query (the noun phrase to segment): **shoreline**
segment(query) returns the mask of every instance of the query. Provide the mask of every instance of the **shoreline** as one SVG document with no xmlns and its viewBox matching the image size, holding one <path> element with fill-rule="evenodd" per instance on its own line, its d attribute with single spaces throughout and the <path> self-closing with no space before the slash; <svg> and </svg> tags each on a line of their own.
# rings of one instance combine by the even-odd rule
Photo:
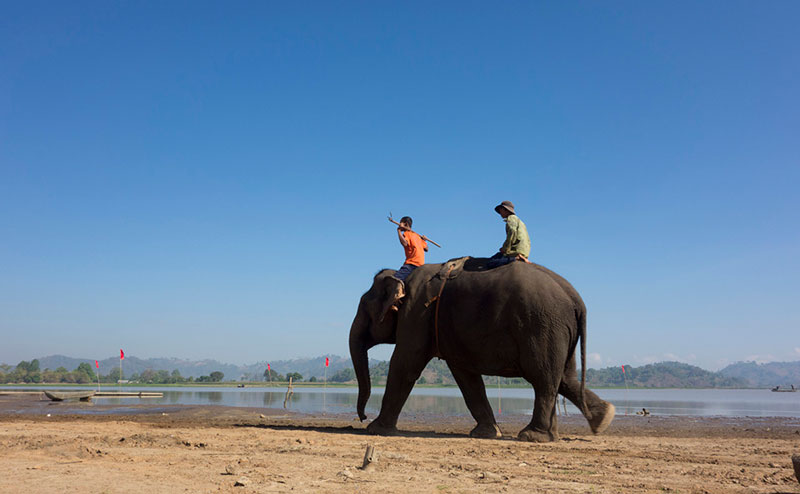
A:
<svg viewBox="0 0 800 494">
<path fill-rule="evenodd" d="M 500 416 L 498 422 L 504 436 L 499 439 L 474 439 L 467 436 L 474 423 L 471 418 L 431 414 L 401 414 L 398 436 L 369 436 L 354 414 L 307 414 L 279 409 L 232 407 L 220 405 L 130 405 L 126 414 L 106 413 L 113 405 L 90 405 L 92 414 L 75 414 L 76 410 L 89 408 L 76 403 L 37 402 L 31 394 L 0 395 L 0 453 L 4 458 L 0 492 L 101 492 L 114 493 L 221 492 L 225 493 L 310 492 L 347 493 L 358 492 L 404 493 L 411 489 L 441 493 L 527 492 L 600 493 L 654 493 L 675 492 L 696 494 L 759 493 L 800 493 L 791 465 L 791 455 L 800 452 L 800 418 L 762 417 L 665 417 L 617 416 L 605 433 L 594 436 L 581 415 L 558 416 L 560 440 L 550 443 L 528 443 L 515 440 L 516 433 L 527 424 L 522 416 Z M 361 470 L 366 446 L 373 446 L 378 460 L 368 470 Z"/>
<path fill-rule="evenodd" d="M 190 383 L 156 384 L 146 383 L 124 384 L 122 388 L 149 388 L 153 387 L 184 388 L 222 387 L 235 389 L 259 388 L 288 388 L 288 381 L 280 382 L 275 381 L 274 384 L 258 382 Z M 587 386 L 587 389 L 598 390 L 729 390 L 760 390 L 771 391 L 773 387 L 659 387 L 619 386 L 593 387 Z M 82 384 L 76 383 L 9 383 L 0 385 L 0 393 L 18 388 L 37 388 L 64 387 L 70 388 L 75 387 L 96 388 L 97 384 L 86 383 Z M 414 388 L 433 389 L 441 388 L 443 389 L 458 388 L 457 384 L 415 384 Z M 326 386 L 323 382 L 293 382 L 292 387 L 322 387 Z M 358 388 L 358 383 L 332 383 L 328 382 L 326 387 L 333 388 Z M 523 385 L 500 385 L 500 389 L 531 389 L 531 384 Z M 120 385 L 109 383 L 101 383 L 101 388 L 116 388 Z M 385 384 L 372 384 L 372 389 L 385 388 Z M 487 389 L 498 389 L 497 385 L 486 385 Z M 244 388 L 238 386 L 244 384 Z"/>
<path fill-rule="evenodd" d="M 143 403 L 139 401 L 128 404 L 99 404 L 76 401 L 55 402 L 40 398 L 41 391 L 0 394 L 0 422 L 80 421 L 97 422 L 128 420 L 155 424 L 164 423 L 184 426 L 211 425 L 227 426 L 233 423 L 263 424 L 279 416 L 281 423 L 316 424 L 331 427 L 364 428 L 375 415 L 371 414 L 363 424 L 358 422 L 355 411 L 310 413 L 289 409 L 208 404 L 196 405 Z M 757 437 L 761 438 L 794 437 L 800 442 L 800 417 L 780 416 L 721 416 L 649 415 L 623 414 L 619 408 L 607 433 L 628 436 L 643 433 L 650 435 L 676 435 L 682 437 L 699 437 L 704 435 L 716 437 Z M 401 413 L 398 424 L 401 430 L 416 431 L 431 428 L 444 434 L 468 435 L 475 422 L 470 415 L 449 415 L 433 412 Z M 582 414 L 557 415 L 559 429 L 562 433 L 593 436 Z M 529 414 L 499 414 L 495 418 L 506 436 L 525 427 L 530 418 Z"/>
</svg>

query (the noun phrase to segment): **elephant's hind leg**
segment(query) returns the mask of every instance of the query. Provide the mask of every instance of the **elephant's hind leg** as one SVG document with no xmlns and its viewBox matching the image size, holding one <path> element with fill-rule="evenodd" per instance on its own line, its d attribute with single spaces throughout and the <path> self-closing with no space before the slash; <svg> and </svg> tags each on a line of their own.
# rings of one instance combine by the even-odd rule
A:
<svg viewBox="0 0 800 494">
<path fill-rule="evenodd" d="M 584 394 L 586 409 L 584 415 L 588 422 L 593 433 L 597 434 L 601 433 L 609 426 L 615 415 L 615 409 L 614 405 L 599 398 L 595 393 L 588 389 L 584 389 Z M 580 394 L 580 383 L 577 378 L 577 374 L 574 367 L 574 358 L 572 365 L 568 365 L 565 373 L 559 388 L 559 392 L 573 403 L 579 410 L 583 410 Z"/>
<path fill-rule="evenodd" d="M 493 411 L 486 395 L 485 386 L 480 374 L 474 373 L 448 365 L 461 391 L 466 404 L 477 424 L 470 433 L 470 437 L 483 438 L 498 438 L 502 437 L 502 433 L 496 423 Z"/>
<path fill-rule="evenodd" d="M 563 372 L 563 364 L 558 364 L 558 353 L 554 351 L 550 355 L 550 359 L 545 361 L 530 359 L 523 364 L 523 377 L 532 384 L 535 393 L 533 414 L 531 422 L 519 433 L 518 438 L 525 441 L 536 442 L 551 442 L 559 439 L 556 414 L 556 401 Z"/>
<path fill-rule="evenodd" d="M 534 408 L 532 421 L 518 435 L 518 439 L 531 442 L 548 442 L 557 441 L 559 437 L 557 429 L 557 420 L 555 410 L 555 402 L 557 395 L 554 389 L 538 387 L 535 391 Z"/>
</svg>

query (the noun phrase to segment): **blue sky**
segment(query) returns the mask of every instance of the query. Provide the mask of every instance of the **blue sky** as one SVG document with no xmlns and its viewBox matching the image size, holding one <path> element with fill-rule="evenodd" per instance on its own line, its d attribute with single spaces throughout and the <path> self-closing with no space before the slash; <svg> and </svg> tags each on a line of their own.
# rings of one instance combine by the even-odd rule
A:
<svg viewBox="0 0 800 494">
<path fill-rule="evenodd" d="M 444 246 L 429 253 L 428 262 L 495 253 L 505 234 L 493 205 L 511 199 L 533 236 L 533 259 L 568 278 L 583 296 L 588 309 L 588 344 L 591 367 L 678 360 L 714 369 L 739 360 L 800 360 L 800 230 L 798 226 L 800 167 L 800 55 L 797 32 L 798 2 L 718 2 L 577 3 L 376 2 L 18 2 L 5 4 L 0 31 L 0 363 L 57 353 L 86 358 L 113 357 L 120 347 L 138 357 L 214 358 L 234 363 L 347 353 L 347 334 L 360 297 L 379 267 L 399 267 L 404 256 L 386 214 L 413 216 L 416 228 Z M 372 351 L 371 357 L 388 358 L 389 346 Z"/>
</svg>

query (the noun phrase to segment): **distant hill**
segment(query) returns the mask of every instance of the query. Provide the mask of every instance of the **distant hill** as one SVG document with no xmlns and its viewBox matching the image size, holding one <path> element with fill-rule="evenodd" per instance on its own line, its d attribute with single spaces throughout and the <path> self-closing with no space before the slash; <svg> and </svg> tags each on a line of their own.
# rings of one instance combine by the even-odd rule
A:
<svg viewBox="0 0 800 494">
<path fill-rule="evenodd" d="M 123 364 L 123 375 L 128 376 L 135 374 L 140 374 L 147 369 L 171 371 L 177 369 L 183 377 L 198 377 L 202 375 L 208 375 L 212 372 L 219 371 L 224 372 L 226 380 L 237 379 L 240 372 L 239 366 L 221 363 L 215 360 L 207 360 L 193 361 L 175 358 L 157 358 L 141 359 L 134 356 L 126 355 Z M 84 359 L 67 357 L 60 354 L 39 358 L 40 368 L 54 370 L 61 367 L 71 370 L 75 369 L 81 362 L 88 362 L 94 368 L 94 359 Z M 119 366 L 119 359 L 113 357 L 99 361 L 99 373 L 105 375 Z"/>
<path fill-rule="evenodd" d="M 747 381 L 737 377 L 724 376 L 718 373 L 707 371 L 698 367 L 678 362 L 664 362 L 638 367 L 625 366 L 627 375 L 623 376 L 622 367 L 611 367 L 603 369 L 587 369 L 587 385 L 593 387 L 610 387 L 625 386 L 626 378 L 628 386 L 635 387 L 660 388 L 735 388 L 748 387 Z M 454 380 L 445 362 L 434 359 L 426 367 L 419 382 L 424 383 L 454 384 Z M 388 368 L 388 363 L 382 363 L 371 368 L 371 377 L 374 384 L 384 384 Z M 499 378 L 501 384 L 526 384 L 521 378 Z M 485 376 L 484 380 L 488 386 L 498 383 L 498 378 Z"/>
<path fill-rule="evenodd" d="M 800 385 L 800 361 L 792 362 L 774 362 L 759 364 L 752 362 L 738 362 L 730 365 L 719 371 L 720 374 L 745 380 L 749 386 L 756 387 L 763 387 L 786 386 L 793 384 L 797 387 Z"/>
<path fill-rule="evenodd" d="M 240 366 L 224 363 L 214 360 L 202 360 L 196 361 L 174 358 L 155 358 L 141 359 L 134 356 L 126 355 L 123 364 L 123 372 L 125 376 L 139 374 L 148 369 L 156 371 L 162 370 L 169 371 L 178 370 L 183 377 L 199 377 L 215 371 L 223 372 L 225 376 L 224 380 L 263 380 L 267 365 L 266 361 Z M 307 380 L 314 376 L 321 380 L 325 374 L 325 356 L 311 358 L 270 361 L 271 370 L 284 375 L 291 372 L 299 373 Z M 68 357 L 60 354 L 39 358 L 40 368 L 54 370 L 60 367 L 73 370 L 81 363 L 86 362 L 95 367 L 94 360 Z M 328 354 L 329 362 L 327 373 L 329 377 L 346 368 L 353 368 L 350 358 Z M 113 357 L 99 361 L 99 373 L 105 375 L 119 366 L 119 359 Z M 370 360 L 371 365 L 378 364 L 377 360 Z"/>
<path fill-rule="evenodd" d="M 725 387 L 770 387 L 777 386 L 800 385 L 800 361 L 757 364 L 753 362 L 740 362 L 729 366 L 718 372 L 711 372 L 692 365 L 676 362 L 664 362 L 637 367 L 625 366 L 627 375 L 623 376 L 621 367 L 587 370 L 587 385 L 594 387 L 608 387 L 625 386 L 625 376 L 629 386 L 657 388 L 669 387 L 686 388 Z M 217 371 L 223 372 L 225 381 L 249 380 L 254 381 L 263 380 L 268 361 L 245 365 L 226 364 L 215 360 L 202 360 L 196 361 L 174 358 L 157 358 L 141 359 L 134 356 L 126 356 L 123 364 L 124 376 L 139 374 L 146 370 L 179 371 L 183 377 L 199 377 Z M 316 357 L 269 361 L 272 370 L 283 375 L 295 372 L 301 374 L 306 381 L 313 377 L 320 381 L 325 373 L 325 355 Z M 423 372 L 419 382 L 433 384 L 454 384 L 454 380 L 445 362 L 433 358 Z M 94 367 L 94 360 L 54 355 L 39 358 L 40 368 L 54 370 L 60 367 L 73 370 L 84 361 Z M 343 371 L 352 371 L 351 358 L 328 354 L 330 365 L 326 371 L 329 379 Z M 388 362 L 370 359 L 370 374 L 374 385 L 384 385 L 389 366 Z M 118 358 L 108 358 L 99 362 L 101 374 L 106 375 L 120 364 Z M 524 380 L 500 378 L 500 382 L 507 384 L 524 384 Z M 490 384 L 497 384 L 497 377 L 486 377 L 485 381 Z"/>
<path fill-rule="evenodd" d="M 350 357 L 344 357 L 336 355 L 324 355 L 319 357 L 307 358 L 300 358 L 289 360 L 278 360 L 269 362 L 272 370 L 284 375 L 288 373 L 295 372 L 301 374 L 305 381 L 315 376 L 319 381 L 325 374 L 325 358 L 329 357 L 329 366 L 327 370 L 327 376 L 330 377 L 342 370 L 346 368 L 352 368 L 352 363 Z M 252 376 L 252 380 L 261 380 L 267 367 L 267 361 L 262 361 L 254 364 L 246 365 L 240 367 L 242 374 L 246 376 Z M 370 359 L 370 364 L 378 363 L 378 361 Z"/>
<path fill-rule="evenodd" d="M 652 388 L 735 388 L 748 387 L 747 381 L 738 377 L 725 376 L 717 372 L 711 372 L 695 366 L 678 362 L 662 362 L 638 367 L 626 366 L 624 375 L 621 367 L 610 367 L 602 369 L 587 369 L 587 385 L 594 387 L 608 387 L 625 386 L 627 380 L 628 386 Z"/>
</svg>

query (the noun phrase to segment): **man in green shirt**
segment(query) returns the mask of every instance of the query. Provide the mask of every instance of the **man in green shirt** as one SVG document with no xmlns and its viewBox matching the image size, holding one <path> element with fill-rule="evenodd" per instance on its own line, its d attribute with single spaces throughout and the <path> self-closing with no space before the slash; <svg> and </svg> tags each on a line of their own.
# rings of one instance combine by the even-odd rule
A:
<svg viewBox="0 0 800 494">
<path fill-rule="evenodd" d="M 516 216 L 513 203 L 510 201 L 504 201 L 495 207 L 495 211 L 503 218 L 506 223 L 506 239 L 499 252 L 490 258 L 488 268 L 494 268 L 517 260 L 528 262 L 528 258 L 530 254 L 530 238 L 526 226 L 518 216 Z"/>
</svg>

